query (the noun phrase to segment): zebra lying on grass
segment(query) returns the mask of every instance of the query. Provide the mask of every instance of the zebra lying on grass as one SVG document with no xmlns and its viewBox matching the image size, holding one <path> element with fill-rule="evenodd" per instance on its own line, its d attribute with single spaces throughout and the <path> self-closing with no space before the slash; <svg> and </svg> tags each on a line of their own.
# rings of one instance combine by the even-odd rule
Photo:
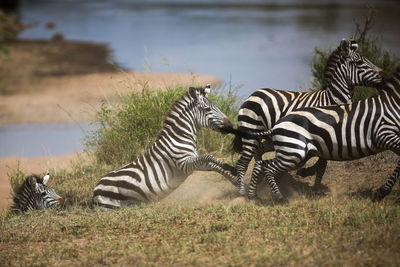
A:
<svg viewBox="0 0 400 267">
<path fill-rule="evenodd" d="M 350 41 L 343 39 L 337 49 L 333 51 L 328 60 L 324 73 L 325 87 L 323 90 L 312 92 L 297 92 L 269 89 L 270 88 L 256 90 L 240 107 L 238 118 L 238 129 L 244 131 L 264 131 L 272 128 L 278 120 L 284 116 L 289 112 L 303 107 L 318 106 L 326 106 L 336 104 L 344 104 L 351 103 L 354 91 L 354 85 L 362 85 L 376 87 L 382 83 L 381 70 L 357 52 L 358 44 L 354 41 Z M 263 153 L 273 150 L 270 140 L 260 144 L 256 139 L 242 138 L 237 134 L 232 144 L 236 153 L 241 153 L 240 159 L 236 162 L 238 190 L 241 195 L 245 195 L 244 179 L 244 175 L 253 156 L 255 156 L 256 164 L 261 158 Z M 326 161 L 322 159 L 318 164 L 320 169 L 326 168 Z M 254 165 L 253 175 L 256 175 L 261 166 Z M 320 183 L 320 173 L 317 173 L 316 184 Z M 298 174 L 311 175 L 309 171 L 303 171 Z"/>
<path fill-rule="evenodd" d="M 230 173 L 236 169 L 220 162 L 211 155 L 199 155 L 197 143 L 198 132 L 201 127 L 207 127 L 217 131 L 224 132 L 232 128 L 232 124 L 228 119 L 208 97 L 210 90 L 209 84 L 206 88 L 190 88 L 174 105 L 165 119 L 163 127 L 156 141 L 143 155 L 133 162 L 109 173 L 100 179 L 94 190 L 93 202 L 107 207 L 117 207 L 144 202 L 155 201 L 167 196 L 170 192 L 179 186 L 194 170 L 216 171 L 222 174 L 235 184 L 236 177 Z"/>
<path fill-rule="evenodd" d="M 375 154 L 389 149 L 400 156 L 400 66 L 394 74 L 392 78 L 388 79 L 379 91 L 379 95 L 375 96 L 363 101 L 359 101 L 352 104 L 324 107 L 305 108 L 294 111 L 279 120 L 271 130 L 260 134 L 272 139 L 275 151 L 275 158 L 265 161 L 260 160 L 258 164 L 262 165 L 262 169 L 277 201 L 285 201 L 275 181 L 278 174 L 301 167 L 310 157 L 317 156 L 325 160 L 334 160 L 339 161 L 356 159 Z M 400 169 L 400 160 L 395 170 L 387 182 L 374 193 L 373 200 L 381 200 L 391 192 L 393 186 L 398 178 Z M 254 196 L 256 192 L 256 185 L 260 176 L 253 176 L 249 188 L 249 195 Z M 322 177 L 325 169 L 320 171 Z"/>
<path fill-rule="evenodd" d="M 48 172 L 43 178 L 43 179 L 33 174 L 27 177 L 24 182 L 18 190 L 16 195 L 14 198 L 14 204 L 12 208 L 13 211 L 26 211 L 32 209 L 44 209 L 52 207 L 56 207 L 60 205 L 62 198 L 55 193 L 54 189 L 47 185 L 50 177 Z"/>
</svg>

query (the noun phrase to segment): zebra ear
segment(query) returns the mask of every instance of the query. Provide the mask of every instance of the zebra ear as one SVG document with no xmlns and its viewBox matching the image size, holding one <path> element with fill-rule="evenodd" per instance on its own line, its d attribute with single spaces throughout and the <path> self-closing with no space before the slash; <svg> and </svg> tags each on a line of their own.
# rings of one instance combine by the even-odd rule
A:
<svg viewBox="0 0 400 267">
<path fill-rule="evenodd" d="M 350 43 L 350 49 L 353 51 L 357 51 L 359 46 L 358 45 L 357 41 L 353 40 L 351 40 Z"/>
<path fill-rule="evenodd" d="M 50 177 L 49 172 L 47 172 L 45 176 L 43 178 L 43 184 L 46 185 L 47 185 L 48 182 Z"/>
<path fill-rule="evenodd" d="M 189 93 L 192 98 L 197 101 L 199 98 L 200 94 L 200 90 L 198 88 L 190 87 L 189 89 Z"/>
<path fill-rule="evenodd" d="M 339 48 L 340 48 L 341 54 L 346 55 L 348 55 L 350 51 L 351 43 L 347 39 L 343 38 L 341 41 Z"/>
<path fill-rule="evenodd" d="M 207 98 L 209 93 L 210 93 L 211 89 L 210 90 L 211 86 L 210 84 L 207 84 L 204 90 L 204 93 Z"/>
</svg>

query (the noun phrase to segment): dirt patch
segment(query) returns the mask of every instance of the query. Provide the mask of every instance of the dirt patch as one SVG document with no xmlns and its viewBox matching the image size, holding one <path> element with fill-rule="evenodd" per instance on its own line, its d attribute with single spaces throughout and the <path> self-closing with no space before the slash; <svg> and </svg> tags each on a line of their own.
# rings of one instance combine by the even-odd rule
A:
<svg viewBox="0 0 400 267">
<path fill-rule="evenodd" d="M 357 197 L 371 199 L 373 192 L 385 183 L 392 173 L 396 166 L 398 158 L 394 153 L 388 151 L 376 155 L 358 160 L 342 162 L 329 161 L 327 169 L 322 181 L 322 185 L 317 192 L 313 187 L 315 176 L 304 178 L 296 175 L 294 171 L 280 175 L 277 180 L 278 185 L 283 195 L 288 199 L 290 203 L 305 199 L 314 199 L 324 197 L 341 198 L 345 196 Z M 240 203 L 247 202 L 247 199 L 238 196 L 236 187 L 231 184 L 220 175 L 210 172 L 195 172 L 179 187 L 161 202 L 168 204 L 178 204 L 182 205 L 191 204 L 207 204 L 221 201 L 229 205 L 234 205 Z M 263 205 L 273 205 L 271 191 L 269 186 L 264 179 L 257 188 L 257 194 L 259 198 L 257 203 Z M 400 192 L 396 184 L 393 191 L 386 199 L 395 202 L 399 200 Z M 250 165 L 245 177 L 246 184 L 249 184 L 251 173 L 254 164 L 253 161 Z M 312 165 L 316 159 L 312 159 L 308 164 L 308 166 Z"/>
</svg>

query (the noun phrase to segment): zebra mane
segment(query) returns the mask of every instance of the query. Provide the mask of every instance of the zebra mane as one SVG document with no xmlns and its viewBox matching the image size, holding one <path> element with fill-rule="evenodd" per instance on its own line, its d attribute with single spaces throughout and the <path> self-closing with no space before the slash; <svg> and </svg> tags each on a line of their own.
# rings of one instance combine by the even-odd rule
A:
<svg viewBox="0 0 400 267">
<path fill-rule="evenodd" d="M 348 56 L 348 53 L 343 54 L 344 50 L 343 46 L 349 46 L 349 49 L 355 51 L 358 49 L 358 45 L 356 41 L 353 40 L 349 41 L 343 38 L 340 44 L 330 55 L 327 60 L 327 62 L 324 69 L 323 74 L 324 77 L 322 87 L 323 90 L 327 89 L 328 84 L 331 82 L 332 74 L 333 73 L 329 70 L 331 69 L 335 69 L 336 65 L 341 62 L 345 61 Z"/>
<path fill-rule="evenodd" d="M 27 187 L 29 182 L 28 182 L 30 177 L 34 177 L 35 178 L 37 183 L 43 183 L 43 179 L 41 179 L 38 175 L 34 174 L 32 174 L 25 178 L 24 182 L 20 185 L 19 186 L 17 190 L 14 190 L 14 192 L 12 192 L 13 198 L 13 203 L 12 210 L 16 211 L 20 210 L 21 201 L 19 197 L 23 192 L 23 190 Z"/>
<path fill-rule="evenodd" d="M 34 174 L 30 174 L 29 176 L 25 178 L 24 182 L 19 186 L 16 192 L 14 192 L 14 200 L 15 198 L 15 197 L 19 195 L 21 192 L 22 194 L 23 187 L 24 189 L 26 185 L 27 186 L 29 178 L 32 177 L 34 177 L 36 179 L 37 183 L 39 183 L 43 184 L 43 179 L 38 176 L 39 175 Z"/>
<path fill-rule="evenodd" d="M 194 101 L 190 94 L 189 90 L 188 90 L 179 97 L 170 107 L 168 111 L 164 117 L 163 118 L 163 125 L 161 129 L 158 132 L 156 136 L 158 138 L 156 138 L 157 140 L 160 136 L 164 128 L 165 120 L 169 115 L 170 117 L 171 112 L 173 111 L 175 107 L 178 103 L 182 103 L 182 101 L 184 98 L 188 98 L 192 100 L 190 103 L 194 103 Z M 203 89 L 205 88 L 199 87 L 195 87 L 195 89 Z"/>
<path fill-rule="evenodd" d="M 326 89 L 329 82 L 331 82 L 331 78 L 332 74 L 330 70 L 329 70 L 331 67 L 336 65 L 343 57 L 341 54 L 342 51 L 340 46 L 339 46 L 331 53 L 327 60 L 323 73 L 324 78 L 323 80 L 322 89 L 324 90 Z"/>
</svg>

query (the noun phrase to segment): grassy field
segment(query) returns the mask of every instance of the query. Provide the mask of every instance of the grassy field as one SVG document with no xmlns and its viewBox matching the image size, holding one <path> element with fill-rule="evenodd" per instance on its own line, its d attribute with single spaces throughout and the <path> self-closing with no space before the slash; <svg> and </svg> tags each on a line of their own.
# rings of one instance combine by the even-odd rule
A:
<svg viewBox="0 0 400 267">
<path fill-rule="evenodd" d="M 390 153 L 352 162 L 330 162 L 323 182 L 326 186 L 325 194 L 319 196 L 310 190 L 314 178 L 302 180 L 293 174 L 280 177 L 280 187 L 290 201 L 289 206 L 276 206 L 271 203 L 267 188 L 263 185 L 260 189 L 263 205 L 237 198 L 236 189 L 217 174 L 197 172 L 193 175 L 164 202 L 113 210 L 106 210 L 98 207 L 92 208 L 85 204 L 89 200 L 96 178 L 90 176 L 90 169 L 82 167 L 69 182 L 62 178 L 64 174 L 58 173 L 51 183 L 57 190 L 70 198 L 67 207 L 55 210 L 33 211 L 23 214 L 4 213 L 0 215 L 0 266 L 81 265 L 85 266 L 100 265 L 198 265 L 252 266 L 279 265 L 376 265 L 395 266 L 400 264 L 400 193 L 397 184 L 394 191 L 382 202 L 374 203 L 369 199 L 371 192 L 386 180 L 394 167 L 396 157 Z M 84 187 L 84 177 L 89 177 Z M 81 201 L 74 201 L 80 197 Z"/>
<path fill-rule="evenodd" d="M 229 205 L 225 203 L 218 203 L 202 206 L 189 206 L 153 204 L 115 210 L 92 209 L 77 207 L 55 211 L 29 212 L 22 215 L 5 215 L 1 216 L 0 245 L 0 262 L 1 266 L 62 265 L 197 265 L 309 265 L 400 265 L 400 211 L 398 206 L 387 203 L 372 203 L 364 199 L 352 198 L 334 199 L 329 197 L 317 200 L 299 200 L 286 207 L 257 206 L 252 203 Z"/>
</svg>

